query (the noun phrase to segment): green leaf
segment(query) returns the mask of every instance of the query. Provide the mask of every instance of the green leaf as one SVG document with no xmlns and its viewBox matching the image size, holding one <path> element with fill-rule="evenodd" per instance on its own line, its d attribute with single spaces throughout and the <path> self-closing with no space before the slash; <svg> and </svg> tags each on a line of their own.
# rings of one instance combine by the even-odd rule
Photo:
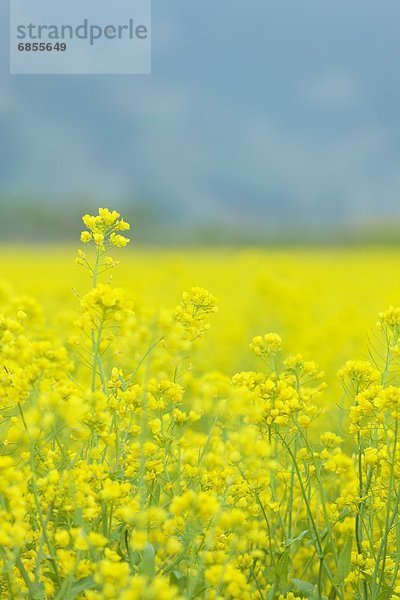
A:
<svg viewBox="0 0 400 600">
<path fill-rule="evenodd" d="M 277 564 L 276 573 L 278 581 L 282 584 L 287 582 L 289 562 L 289 553 L 290 552 L 286 551 L 280 557 Z"/>
<path fill-rule="evenodd" d="M 398 522 L 397 521 L 395 528 L 396 549 L 397 556 L 399 556 L 400 554 L 400 523 Z"/>
<path fill-rule="evenodd" d="M 286 543 L 286 547 L 288 547 L 294 543 L 298 541 L 301 541 L 309 532 L 309 530 L 305 530 L 301 532 L 297 537 L 289 539 Z"/>
<path fill-rule="evenodd" d="M 90 576 L 82 579 L 72 585 L 71 591 L 72 597 L 76 597 L 82 593 L 84 591 L 89 590 L 95 587 L 95 583 L 93 579 L 94 578 Z"/>
<path fill-rule="evenodd" d="M 347 540 L 345 545 L 342 550 L 339 556 L 337 570 L 333 582 L 335 585 L 339 585 L 343 583 L 345 579 L 351 570 L 351 562 L 352 540 L 352 536 L 350 535 Z"/>
<path fill-rule="evenodd" d="M 155 573 L 155 551 L 153 546 L 148 542 L 147 542 L 144 549 L 141 563 L 139 569 L 140 573 L 149 577 L 153 577 Z"/>
<path fill-rule="evenodd" d="M 378 600 L 386 600 L 389 598 L 391 598 L 394 590 L 390 587 L 389 586 L 385 586 L 383 590 L 378 594 Z"/>
<path fill-rule="evenodd" d="M 176 569 L 171 572 L 170 579 L 171 584 L 176 585 L 174 586 L 178 587 L 181 592 L 184 592 L 185 588 L 187 584 L 187 578 L 185 574 L 180 571 Z"/>
<path fill-rule="evenodd" d="M 39 583 L 32 583 L 30 587 L 30 592 L 32 599 L 33 600 L 40 600 L 45 597 L 45 593 L 43 584 Z"/>
<path fill-rule="evenodd" d="M 292 581 L 299 591 L 307 596 L 307 598 L 314 598 L 315 596 L 315 587 L 313 584 L 297 579 L 292 579 Z"/>
<path fill-rule="evenodd" d="M 156 484 L 155 488 L 152 495 L 154 500 L 157 505 L 159 504 L 161 492 L 161 488 L 160 484 Z"/>
</svg>

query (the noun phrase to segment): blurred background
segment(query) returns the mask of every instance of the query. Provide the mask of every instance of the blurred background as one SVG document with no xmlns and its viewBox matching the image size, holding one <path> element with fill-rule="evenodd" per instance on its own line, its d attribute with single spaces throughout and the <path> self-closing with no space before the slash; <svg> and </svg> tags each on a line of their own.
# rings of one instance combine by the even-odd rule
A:
<svg viewBox="0 0 400 600">
<path fill-rule="evenodd" d="M 96 205 L 120 209 L 135 225 L 136 242 L 143 244 L 211 244 L 216 245 L 330 243 L 400 243 L 400 38 L 399 34 L 400 6 L 397 0 L 352 0 L 285 2 L 265 0 L 207 0 L 187 2 L 153 0 L 153 72 L 151 76 L 9 76 L 8 2 L 0 3 L 0 241 L 37 242 L 75 240 L 79 216 Z"/>
</svg>

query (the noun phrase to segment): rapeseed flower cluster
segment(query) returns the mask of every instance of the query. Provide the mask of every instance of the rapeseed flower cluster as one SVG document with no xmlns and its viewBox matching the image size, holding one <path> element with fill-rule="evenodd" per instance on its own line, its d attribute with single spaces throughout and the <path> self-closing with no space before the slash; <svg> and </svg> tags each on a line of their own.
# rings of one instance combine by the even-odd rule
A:
<svg viewBox="0 0 400 600">
<path fill-rule="evenodd" d="M 84 294 L 77 294 L 76 313 L 69 321 L 65 338 L 46 324 L 43 311 L 34 300 L 0 288 L 0 598 L 31 599 L 213 600 L 400 599 L 400 445 L 399 434 L 400 406 L 399 355 L 400 309 L 392 307 L 378 316 L 379 347 L 371 350 L 371 361 L 348 361 L 338 374 L 346 394 L 340 405 L 344 422 L 325 431 L 321 425 L 326 385 L 318 365 L 299 354 L 286 354 L 284 342 L 276 332 L 257 336 L 250 342 L 249 369 L 237 373 L 203 372 L 196 365 L 198 347 L 202 344 L 218 309 L 218 300 L 204 288 L 191 287 L 172 310 L 153 311 L 135 302 L 109 278 L 108 272 L 119 264 L 109 253 L 125 247 L 129 240 L 122 233 L 130 228 L 117 212 L 101 208 L 96 216 L 83 216 L 85 251 L 79 250 L 76 262 L 89 273 L 89 284 Z"/>
</svg>

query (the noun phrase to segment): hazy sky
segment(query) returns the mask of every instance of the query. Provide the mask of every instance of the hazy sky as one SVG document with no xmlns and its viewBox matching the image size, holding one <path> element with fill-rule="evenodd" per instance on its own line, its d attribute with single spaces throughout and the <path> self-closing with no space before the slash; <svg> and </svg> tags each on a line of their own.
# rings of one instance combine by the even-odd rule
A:
<svg viewBox="0 0 400 600">
<path fill-rule="evenodd" d="M 172 216 L 181 214 L 190 219 L 267 224 L 345 222 L 400 215 L 400 3 L 396 0 L 337 0 L 333 1 L 205 0 L 200 1 L 153 0 L 153 72 L 151 76 L 9 76 L 8 9 L 4 0 L 0 0 L 0 190 L 7 198 L 32 197 L 32 203 L 46 197 L 57 203 L 87 194 L 115 205 L 123 198 L 160 205 Z"/>
</svg>

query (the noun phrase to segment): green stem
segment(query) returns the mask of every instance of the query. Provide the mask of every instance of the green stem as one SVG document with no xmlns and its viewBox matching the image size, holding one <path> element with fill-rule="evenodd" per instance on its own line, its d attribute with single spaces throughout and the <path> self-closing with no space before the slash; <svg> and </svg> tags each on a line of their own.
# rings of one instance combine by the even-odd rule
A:
<svg viewBox="0 0 400 600">
<path fill-rule="evenodd" d="M 387 554 L 388 536 L 397 514 L 398 505 L 397 501 L 391 517 L 391 509 L 394 481 L 394 468 L 396 455 L 398 435 L 398 421 L 396 418 L 395 425 L 393 451 L 390 469 L 390 476 L 389 485 L 386 508 L 385 531 L 378 551 L 372 582 L 373 588 L 376 592 L 375 598 L 379 597 L 380 590 L 384 582 Z M 380 570 L 379 582 L 376 589 L 375 586 L 381 559 L 382 557 L 382 566 Z"/>
</svg>

